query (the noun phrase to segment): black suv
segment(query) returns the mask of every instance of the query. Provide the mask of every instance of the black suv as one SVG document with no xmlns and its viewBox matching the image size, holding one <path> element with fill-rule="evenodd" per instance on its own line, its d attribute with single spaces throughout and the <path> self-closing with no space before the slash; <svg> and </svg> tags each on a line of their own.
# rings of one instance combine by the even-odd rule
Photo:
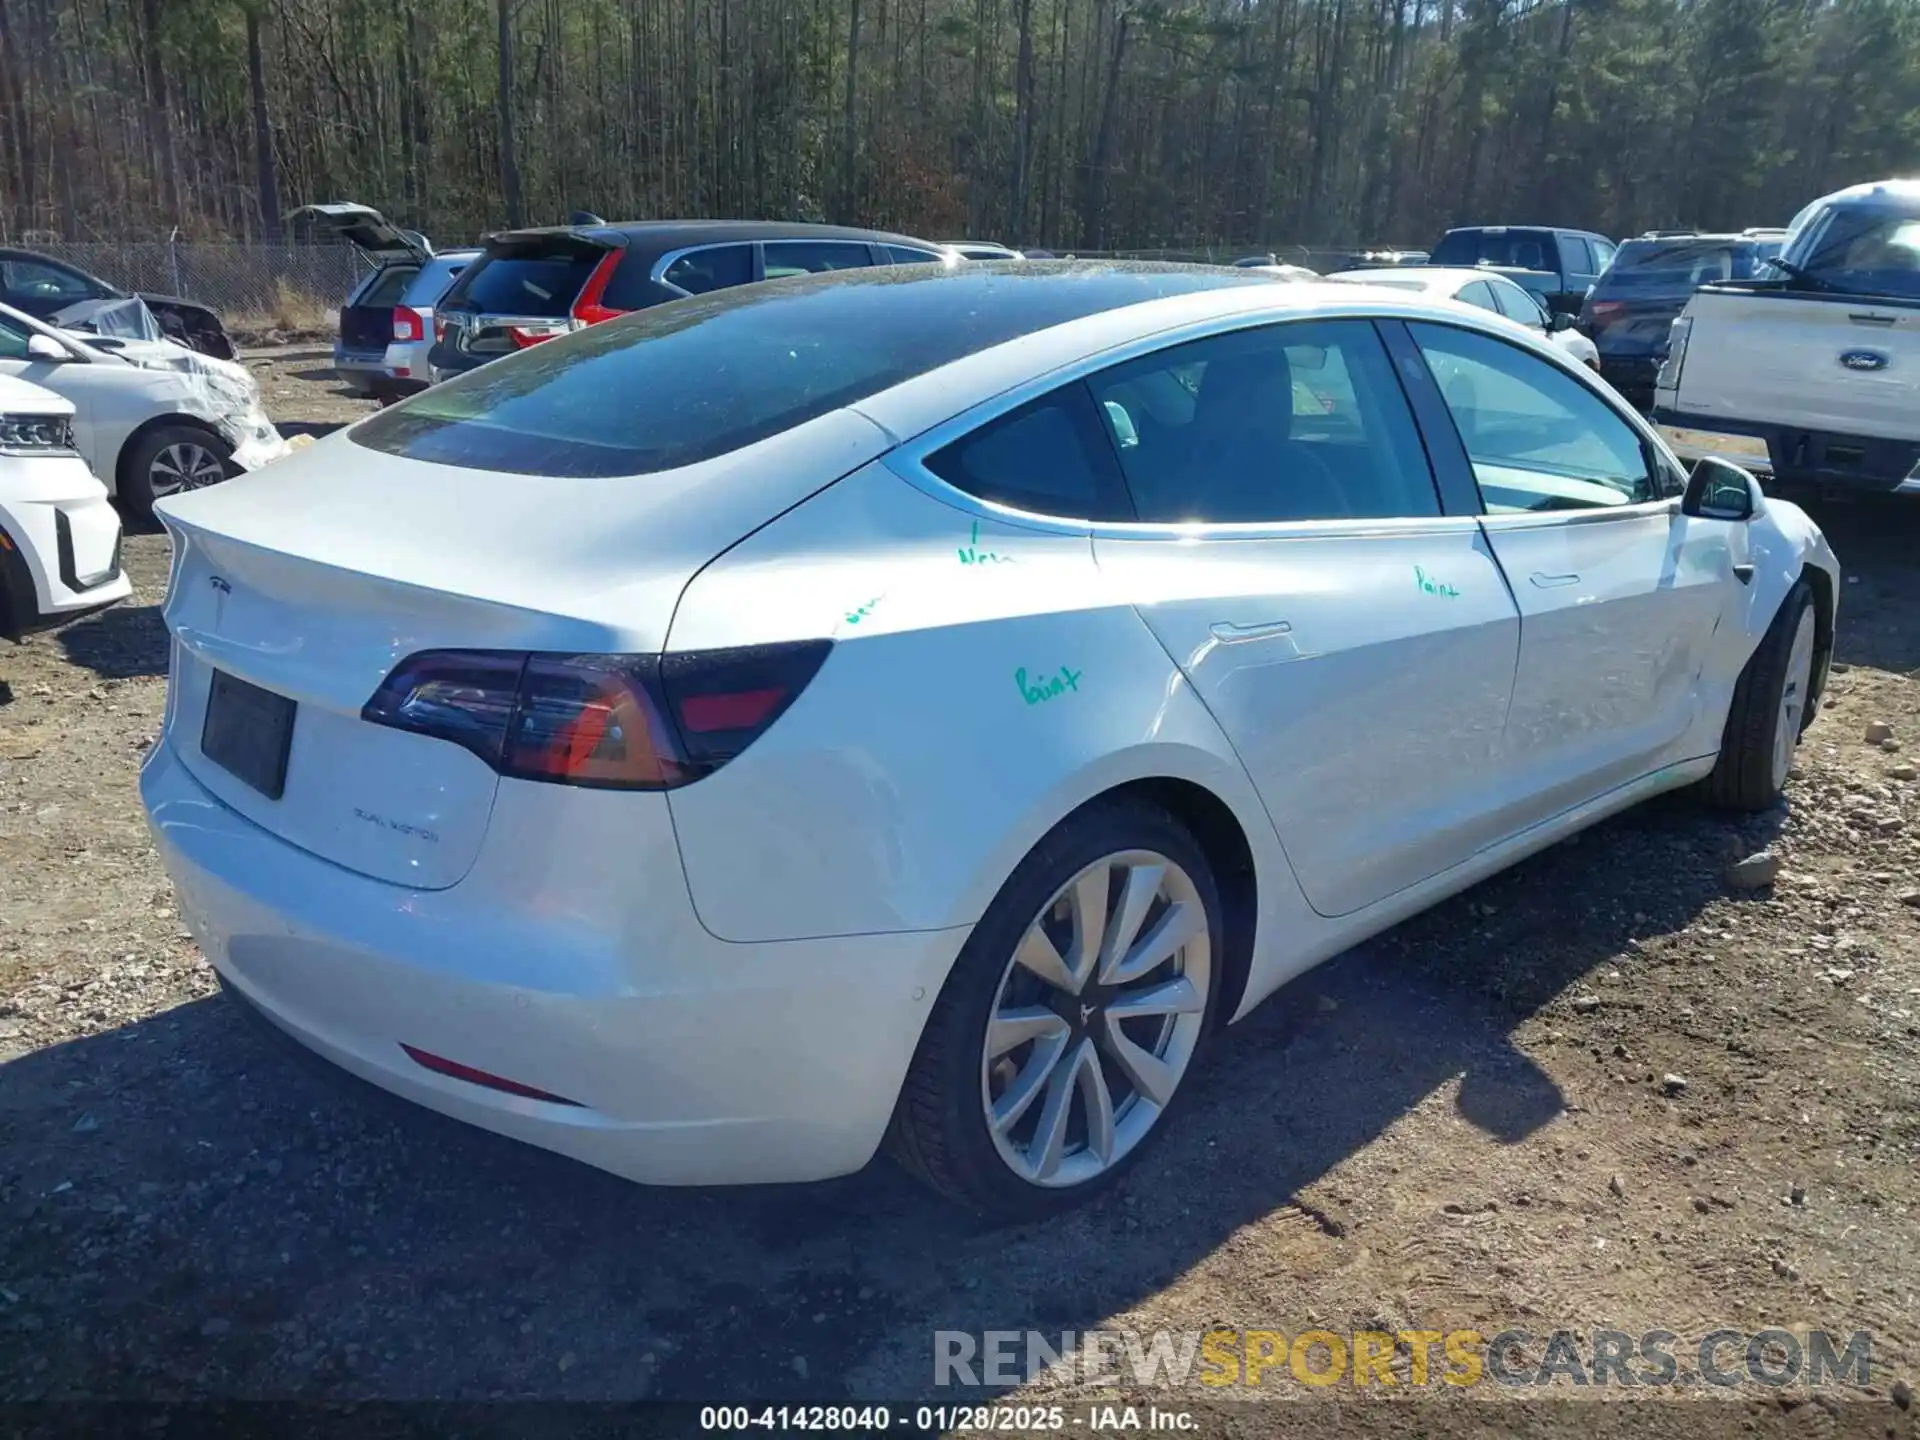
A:
<svg viewBox="0 0 1920 1440">
<path fill-rule="evenodd" d="M 1606 272 L 1599 278 L 1580 311 L 1580 328 L 1593 339 L 1599 352 L 1601 373 L 1622 396 L 1643 409 L 1652 407 L 1656 373 L 1665 353 L 1671 326 L 1699 286 L 1720 281 L 1771 277 L 1779 273 L 1763 262 L 1781 253 L 1785 232 L 1757 230 L 1734 234 L 1653 232 L 1622 244 Z"/>
<path fill-rule="evenodd" d="M 1479 226 L 1450 229 L 1431 251 L 1431 266 L 1469 268 L 1479 265 L 1497 267 L 1532 293 L 1551 312 L 1577 316 L 1587 292 L 1614 257 L 1615 245 L 1609 238 L 1590 232 L 1554 227 L 1524 226 Z"/>
<path fill-rule="evenodd" d="M 490 237 L 481 258 L 469 265 L 438 304 L 434 319 L 436 340 L 428 358 L 434 380 L 444 379 L 568 331 L 678 298 L 789 275 L 894 264 L 960 263 L 947 247 L 911 237 L 858 229 L 781 222 L 709 220 L 566 226 L 504 233 Z"/>
<path fill-rule="evenodd" d="M 57 326 L 87 329 L 90 311 L 97 308 L 97 303 L 128 299 L 128 293 L 71 264 L 34 251 L 0 248 L 0 302 Z M 140 291 L 137 297 L 143 301 L 170 340 L 218 358 L 233 359 L 234 347 L 217 313 L 209 307 L 178 297 Z"/>
</svg>

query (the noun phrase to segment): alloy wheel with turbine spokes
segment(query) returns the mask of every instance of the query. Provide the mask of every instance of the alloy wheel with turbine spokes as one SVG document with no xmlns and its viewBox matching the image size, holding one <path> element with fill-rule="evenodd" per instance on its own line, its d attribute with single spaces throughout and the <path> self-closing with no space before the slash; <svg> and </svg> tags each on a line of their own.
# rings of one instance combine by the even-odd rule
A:
<svg viewBox="0 0 1920 1440">
<path fill-rule="evenodd" d="M 1121 1162 L 1154 1127 L 1186 1073 L 1203 1033 L 1214 972 L 1207 908 L 1193 879 L 1178 863 L 1152 850 L 1125 850 L 1088 864 L 1059 889 L 1028 925 L 1003 972 L 989 1015 L 981 1059 L 981 1095 L 993 1144 L 1008 1168 L 1031 1185 L 1071 1188 L 1094 1179 Z"/>
<path fill-rule="evenodd" d="M 157 497 L 207 487 L 226 479 L 226 469 L 221 457 L 209 447 L 194 441 L 179 441 L 164 446 L 154 455 L 149 467 L 148 476 L 150 492 Z"/>
</svg>

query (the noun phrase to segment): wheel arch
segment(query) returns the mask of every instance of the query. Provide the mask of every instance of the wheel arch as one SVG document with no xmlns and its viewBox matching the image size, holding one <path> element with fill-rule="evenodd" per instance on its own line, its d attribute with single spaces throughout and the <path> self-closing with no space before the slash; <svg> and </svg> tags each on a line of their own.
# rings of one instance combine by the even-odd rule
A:
<svg viewBox="0 0 1920 1440">
<path fill-rule="evenodd" d="M 1811 694 L 1806 712 L 1807 722 L 1811 723 L 1825 692 L 1835 645 L 1837 605 L 1837 586 L 1835 574 L 1810 557 L 1802 566 L 1802 577 L 1807 580 L 1815 601 L 1816 634 Z"/>
<path fill-rule="evenodd" d="M 130 458 L 143 440 L 160 429 L 187 428 L 200 431 L 217 440 L 231 452 L 232 444 L 214 424 L 204 418 L 182 412 L 171 412 L 149 418 L 129 432 L 121 442 L 113 467 L 113 485 L 115 495 L 124 494 Z"/>
</svg>

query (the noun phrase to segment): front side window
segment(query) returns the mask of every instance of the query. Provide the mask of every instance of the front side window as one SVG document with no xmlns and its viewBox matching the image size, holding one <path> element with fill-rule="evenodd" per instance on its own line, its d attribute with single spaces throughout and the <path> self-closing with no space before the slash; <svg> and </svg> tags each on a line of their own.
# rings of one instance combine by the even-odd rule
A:
<svg viewBox="0 0 1920 1440">
<path fill-rule="evenodd" d="M 1492 514 L 1598 508 L 1648 502 L 1661 497 L 1661 487 L 1639 434 L 1590 388 L 1561 369 L 1496 338 L 1452 327 L 1410 322 L 1408 327 L 1441 391 L 1473 467 L 1485 508 Z"/>
<path fill-rule="evenodd" d="M 771 279 L 843 269 L 864 267 L 872 264 L 871 255 L 865 243 L 780 241 L 765 243 L 764 278 Z"/>
<path fill-rule="evenodd" d="M 709 247 L 693 251 L 679 257 L 666 267 L 661 276 L 664 283 L 688 294 L 704 294 L 712 291 L 751 283 L 753 279 L 753 258 L 750 244 Z M 613 278 L 618 281 L 627 267 L 624 263 Z M 639 308 L 638 303 L 620 305 L 616 308 Z M 645 267 L 635 267 L 637 272 Z"/>
<path fill-rule="evenodd" d="M 17 360 L 24 360 L 28 358 L 27 353 L 28 332 L 5 318 L 0 316 L 0 359 Z"/>
<path fill-rule="evenodd" d="M 1291 323 L 1212 336 L 1142 357 L 1099 373 L 1088 382 L 1113 441 L 1141 522 L 1227 524 L 1434 516 L 1440 505 L 1418 434 L 1388 357 L 1371 323 L 1362 320 Z"/>
</svg>

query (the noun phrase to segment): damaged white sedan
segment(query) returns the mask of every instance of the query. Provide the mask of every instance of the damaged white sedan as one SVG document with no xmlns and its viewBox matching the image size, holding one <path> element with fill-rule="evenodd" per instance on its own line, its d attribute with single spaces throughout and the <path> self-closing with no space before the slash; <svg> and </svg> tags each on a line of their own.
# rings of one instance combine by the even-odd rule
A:
<svg viewBox="0 0 1920 1440">
<path fill-rule="evenodd" d="M 137 516 L 148 517 L 155 499 L 218 482 L 283 456 L 289 447 L 266 416 L 255 380 L 243 366 L 204 355 L 161 338 L 140 338 L 133 332 L 114 333 L 111 325 L 92 335 L 54 328 L 9 306 L 0 305 L 0 376 L 29 381 L 66 398 L 75 406 L 74 431 L 77 447 L 94 472 Z"/>
</svg>

